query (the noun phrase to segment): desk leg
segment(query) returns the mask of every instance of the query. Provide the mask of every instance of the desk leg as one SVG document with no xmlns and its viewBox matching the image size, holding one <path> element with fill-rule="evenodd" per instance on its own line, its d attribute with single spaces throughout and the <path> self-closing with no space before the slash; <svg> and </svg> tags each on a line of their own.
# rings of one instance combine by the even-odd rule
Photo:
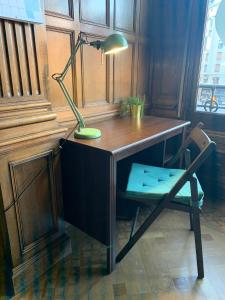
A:
<svg viewBox="0 0 225 300">
<path fill-rule="evenodd" d="M 110 170 L 109 191 L 109 209 L 108 211 L 109 215 L 108 219 L 109 223 L 110 243 L 109 247 L 107 249 L 107 274 L 110 274 L 115 268 L 116 248 L 116 176 L 117 164 L 114 158 L 112 156 L 110 159 Z"/>
</svg>

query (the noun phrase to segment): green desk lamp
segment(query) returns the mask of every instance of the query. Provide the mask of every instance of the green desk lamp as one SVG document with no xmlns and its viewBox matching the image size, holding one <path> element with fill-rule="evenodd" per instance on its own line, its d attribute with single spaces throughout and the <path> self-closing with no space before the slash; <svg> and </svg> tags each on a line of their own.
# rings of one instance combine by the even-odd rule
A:
<svg viewBox="0 0 225 300">
<path fill-rule="evenodd" d="M 109 36 L 103 41 L 98 40 L 92 42 L 88 42 L 87 38 L 84 39 L 80 33 L 78 37 L 77 41 L 72 50 L 71 55 L 66 64 L 62 72 L 63 73 L 56 73 L 52 75 L 52 78 L 57 81 L 61 89 L 73 112 L 78 122 L 77 125 L 77 129 L 76 129 L 73 137 L 83 139 L 93 139 L 101 137 L 101 130 L 94 128 L 86 128 L 84 120 L 81 114 L 76 106 L 67 89 L 63 81 L 67 73 L 70 66 L 74 64 L 74 59 L 78 50 L 81 45 L 88 45 L 93 47 L 98 50 L 100 49 L 106 54 L 116 53 L 127 48 L 128 48 L 128 43 L 124 36 L 120 34 L 113 34 Z"/>
</svg>

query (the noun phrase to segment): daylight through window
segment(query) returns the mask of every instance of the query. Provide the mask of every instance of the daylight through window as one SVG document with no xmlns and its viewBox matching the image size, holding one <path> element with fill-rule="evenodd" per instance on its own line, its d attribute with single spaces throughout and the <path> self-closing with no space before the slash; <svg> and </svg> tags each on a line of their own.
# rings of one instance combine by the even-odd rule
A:
<svg viewBox="0 0 225 300">
<path fill-rule="evenodd" d="M 197 111 L 216 113 L 220 113 L 225 114 L 225 46 L 223 42 L 218 35 L 216 25 L 217 13 L 224 0 L 210 0 L 208 3 L 207 16 L 206 20 L 204 36 L 202 53 L 200 71 L 197 97 L 196 108 Z M 225 19 L 224 17 L 223 26 L 225 29 Z"/>
</svg>

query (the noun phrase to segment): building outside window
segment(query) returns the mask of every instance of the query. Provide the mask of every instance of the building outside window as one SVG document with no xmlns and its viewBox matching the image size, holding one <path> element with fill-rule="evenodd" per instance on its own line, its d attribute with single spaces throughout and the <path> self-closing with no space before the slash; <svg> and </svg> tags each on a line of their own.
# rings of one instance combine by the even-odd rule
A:
<svg viewBox="0 0 225 300">
<path fill-rule="evenodd" d="M 204 76 L 204 80 L 203 78 L 204 83 L 208 83 L 208 76 Z"/>
<path fill-rule="evenodd" d="M 219 84 L 219 79 L 221 78 L 217 77 L 213 77 L 213 84 Z"/>
<path fill-rule="evenodd" d="M 220 40 L 218 43 L 218 49 L 222 49 L 224 46 L 224 45 Z"/>
<path fill-rule="evenodd" d="M 225 46 L 218 36 L 216 28 L 215 22 L 217 11 L 222 1 L 223 0 L 210 0 L 208 3 L 208 8 L 204 34 L 203 41 L 200 69 L 198 87 L 199 85 L 196 102 L 196 111 L 206 112 L 219 113 L 225 114 Z M 218 105 L 218 110 L 207 111 L 207 107 L 203 105 L 208 102 L 208 104 L 212 99 L 217 101 Z M 224 29 L 225 27 L 225 19 L 224 21 Z"/>
<path fill-rule="evenodd" d="M 216 72 L 220 72 L 220 64 L 215 64 L 214 72 L 215 71 Z"/>
<path fill-rule="evenodd" d="M 217 52 L 216 59 L 217 61 L 221 61 L 223 57 L 223 52 Z"/>
</svg>

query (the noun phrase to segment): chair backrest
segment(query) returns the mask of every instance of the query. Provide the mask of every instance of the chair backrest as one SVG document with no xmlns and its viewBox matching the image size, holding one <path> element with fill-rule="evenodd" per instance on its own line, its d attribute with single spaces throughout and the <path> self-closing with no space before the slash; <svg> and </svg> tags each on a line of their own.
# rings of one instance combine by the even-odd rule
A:
<svg viewBox="0 0 225 300">
<path fill-rule="evenodd" d="M 190 153 L 191 152 L 187 149 L 191 144 L 195 144 L 199 150 L 199 154 L 195 157 L 195 159 L 191 164 L 191 159 L 189 158 L 186 159 L 189 160 L 189 165 L 185 168 L 190 168 L 191 166 L 191 170 L 194 168 L 193 172 L 195 172 L 200 165 L 199 164 L 199 159 L 202 165 L 203 162 L 213 150 L 215 150 L 216 146 L 215 142 L 211 141 L 211 140 L 206 133 L 202 130 L 203 124 L 204 123 L 198 123 L 196 127 L 192 130 L 177 153 L 171 161 L 170 161 L 168 166 L 171 166 L 180 159 L 188 152 Z"/>
<path fill-rule="evenodd" d="M 188 144 L 189 143 L 192 141 L 197 145 L 200 150 L 202 150 L 211 144 L 211 143 L 215 145 L 215 143 L 211 141 L 207 134 L 202 130 L 203 126 L 204 126 L 203 123 L 200 122 L 191 132 L 188 138 Z M 190 142 L 189 141 L 190 140 L 191 140 Z"/>
<path fill-rule="evenodd" d="M 216 145 L 208 136 L 202 129 L 203 125 L 203 123 L 198 123 L 198 124 L 191 132 L 174 158 L 173 162 L 177 161 L 178 159 L 183 157 L 183 156 L 187 150 L 190 154 L 190 152 L 188 149 L 189 146 L 194 143 L 198 148 L 199 152 L 192 162 L 191 161 L 189 157 L 188 159 L 190 163 L 186 168 L 186 172 L 184 174 L 176 184 L 169 194 L 170 194 L 169 197 L 174 197 L 183 185 L 186 182 L 193 179 L 193 175 L 203 163 L 216 148 Z"/>
<path fill-rule="evenodd" d="M 192 174 L 197 171 L 197 170 L 208 157 L 216 148 L 216 145 L 208 136 L 202 129 L 203 125 L 203 123 L 198 123 L 197 125 L 191 132 L 184 143 L 182 147 L 184 151 L 187 151 L 188 147 L 192 144 L 194 143 L 198 148 L 199 149 L 199 153 L 195 158 L 190 164 L 191 165 L 187 166 L 187 170 L 189 174 Z"/>
</svg>

